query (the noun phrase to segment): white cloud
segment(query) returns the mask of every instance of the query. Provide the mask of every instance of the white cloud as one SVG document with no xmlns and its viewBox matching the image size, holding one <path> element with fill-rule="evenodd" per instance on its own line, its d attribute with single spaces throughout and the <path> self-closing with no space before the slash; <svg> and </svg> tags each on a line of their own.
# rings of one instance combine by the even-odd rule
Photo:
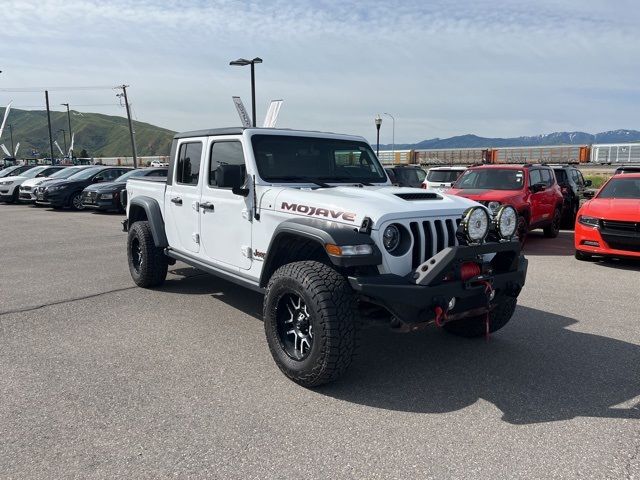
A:
<svg viewBox="0 0 640 480">
<path fill-rule="evenodd" d="M 177 130 L 238 124 L 230 97 L 239 93 L 249 104 L 249 70 L 228 66 L 228 61 L 241 56 L 261 56 L 266 62 L 257 67 L 258 105 L 260 119 L 270 98 L 285 98 L 280 124 L 288 127 L 342 131 L 374 137 L 373 118 L 377 112 L 390 111 L 397 117 L 396 140 L 400 143 L 467 133 L 491 136 L 531 135 L 557 129 L 596 131 L 618 128 L 639 128 L 635 106 L 640 96 L 637 80 L 640 68 L 634 60 L 640 53 L 637 10 L 631 2 L 577 1 L 473 1 L 391 2 L 300 1 L 104 2 L 44 0 L 39 2 L 11 1 L 3 10 L 3 46 L 1 87 L 33 85 L 95 85 L 129 83 L 137 118 Z M 53 93 L 56 100 L 89 105 L 116 101 L 112 91 Z M 40 95 L 11 94 L 17 104 L 32 105 L 43 102 Z M 123 113 L 115 107 L 78 108 L 109 113 Z M 390 142 L 391 129 L 383 122 L 383 142 Z M 9 99 L 9 94 L 0 92 L 0 103 Z"/>
</svg>

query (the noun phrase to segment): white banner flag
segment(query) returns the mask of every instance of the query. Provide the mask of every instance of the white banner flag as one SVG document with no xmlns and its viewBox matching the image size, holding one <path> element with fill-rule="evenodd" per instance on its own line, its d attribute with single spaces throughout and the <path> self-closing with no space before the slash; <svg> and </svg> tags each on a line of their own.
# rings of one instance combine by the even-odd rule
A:
<svg viewBox="0 0 640 480">
<path fill-rule="evenodd" d="M 240 98 L 241 97 L 233 96 L 233 100 L 243 126 L 248 128 L 252 126 L 251 120 Z"/>
<path fill-rule="evenodd" d="M 283 102 L 283 100 L 272 100 L 269 107 L 263 124 L 263 128 L 274 128 L 276 125 L 278 115 Z"/>
<path fill-rule="evenodd" d="M 64 157 L 64 153 L 57 142 L 57 141 L 52 142 L 54 143 L 54 144 L 58 149 L 61 155 Z"/>
<path fill-rule="evenodd" d="M 20 142 L 18 142 L 15 147 L 14 156 L 14 158 L 17 157 L 17 153 L 18 151 L 20 146 Z"/>
<path fill-rule="evenodd" d="M 0 126 L 0 138 L 1 138 L 10 110 L 11 109 L 12 101 L 8 104 L 8 105 L 5 110 L 4 117 L 1 125 Z"/>
<path fill-rule="evenodd" d="M 73 133 L 71 139 L 71 144 L 69 150 L 69 156 L 71 159 L 71 156 L 74 146 L 75 133 Z"/>
<path fill-rule="evenodd" d="M 7 157 L 11 157 L 11 154 L 4 144 L 3 143 L 0 147 L 5 153 Z"/>
</svg>

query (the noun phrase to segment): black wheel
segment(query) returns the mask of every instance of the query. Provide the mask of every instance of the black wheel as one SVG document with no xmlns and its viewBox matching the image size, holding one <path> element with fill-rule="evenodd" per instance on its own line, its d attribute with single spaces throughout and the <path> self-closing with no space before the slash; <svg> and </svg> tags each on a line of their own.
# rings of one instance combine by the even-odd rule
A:
<svg viewBox="0 0 640 480">
<path fill-rule="evenodd" d="M 70 199 L 69 204 L 72 209 L 78 211 L 86 209 L 82 202 L 82 192 L 76 192 L 78 193 L 74 193 Z"/>
<path fill-rule="evenodd" d="M 305 387 L 313 387 L 333 381 L 340 377 L 349 367 L 355 352 L 357 340 L 356 335 L 356 299 L 346 280 L 331 267 L 315 261 L 303 261 L 285 265 L 279 268 L 270 279 L 264 301 L 264 325 L 267 341 L 272 355 L 280 370 L 293 381 Z"/>
<path fill-rule="evenodd" d="M 576 201 L 571 208 L 571 210 L 568 214 L 565 221 L 565 228 L 570 229 L 574 229 L 577 216 L 577 213 L 579 209 L 578 203 Z"/>
<path fill-rule="evenodd" d="M 14 190 L 13 195 L 12 193 L 11 203 L 15 204 L 19 203 L 19 189 L 17 186 Z"/>
<path fill-rule="evenodd" d="M 141 221 L 133 224 L 129 229 L 127 245 L 128 261 L 129 268 L 132 278 L 137 285 L 141 287 L 153 287 L 161 285 L 165 280 L 168 268 L 168 258 L 163 252 L 163 248 L 157 247 L 156 248 L 148 221 Z"/>
<path fill-rule="evenodd" d="M 555 209 L 553 218 L 551 223 L 543 229 L 545 237 L 550 238 L 555 238 L 559 235 L 561 222 L 561 209 Z"/>
<path fill-rule="evenodd" d="M 576 250 L 575 253 L 575 257 L 577 260 L 584 261 L 589 261 L 593 260 L 593 256 L 591 254 Z"/>
<path fill-rule="evenodd" d="M 443 325 L 444 330 L 457 336 L 468 338 L 480 337 L 486 334 L 486 315 L 479 316 L 448 322 Z M 489 332 L 492 333 L 497 331 L 504 327 L 512 317 L 516 307 L 517 299 L 513 297 L 506 297 L 503 301 L 499 303 L 489 315 Z"/>
</svg>

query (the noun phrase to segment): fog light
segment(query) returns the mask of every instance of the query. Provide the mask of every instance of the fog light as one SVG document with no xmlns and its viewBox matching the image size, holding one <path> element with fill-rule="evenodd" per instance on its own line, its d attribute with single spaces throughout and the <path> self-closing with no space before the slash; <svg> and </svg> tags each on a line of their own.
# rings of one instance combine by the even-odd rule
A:
<svg viewBox="0 0 640 480">
<path fill-rule="evenodd" d="M 585 240 L 581 243 L 584 245 L 595 247 L 600 247 L 599 242 L 597 241 Z"/>
<path fill-rule="evenodd" d="M 455 307 L 456 303 L 456 297 L 452 297 L 448 303 L 448 309 L 449 311 L 453 309 Z"/>
</svg>

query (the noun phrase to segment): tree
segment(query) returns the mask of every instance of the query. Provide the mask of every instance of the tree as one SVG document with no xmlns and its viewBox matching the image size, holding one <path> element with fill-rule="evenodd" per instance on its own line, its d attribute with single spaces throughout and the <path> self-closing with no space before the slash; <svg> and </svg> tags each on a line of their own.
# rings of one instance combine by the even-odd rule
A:
<svg viewBox="0 0 640 480">
<path fill-rule="evenodd" d="M 89 155 L 87 151 L 83 148 L 80 153 L 80 158 L 89 158 Z"/>
</svg>

